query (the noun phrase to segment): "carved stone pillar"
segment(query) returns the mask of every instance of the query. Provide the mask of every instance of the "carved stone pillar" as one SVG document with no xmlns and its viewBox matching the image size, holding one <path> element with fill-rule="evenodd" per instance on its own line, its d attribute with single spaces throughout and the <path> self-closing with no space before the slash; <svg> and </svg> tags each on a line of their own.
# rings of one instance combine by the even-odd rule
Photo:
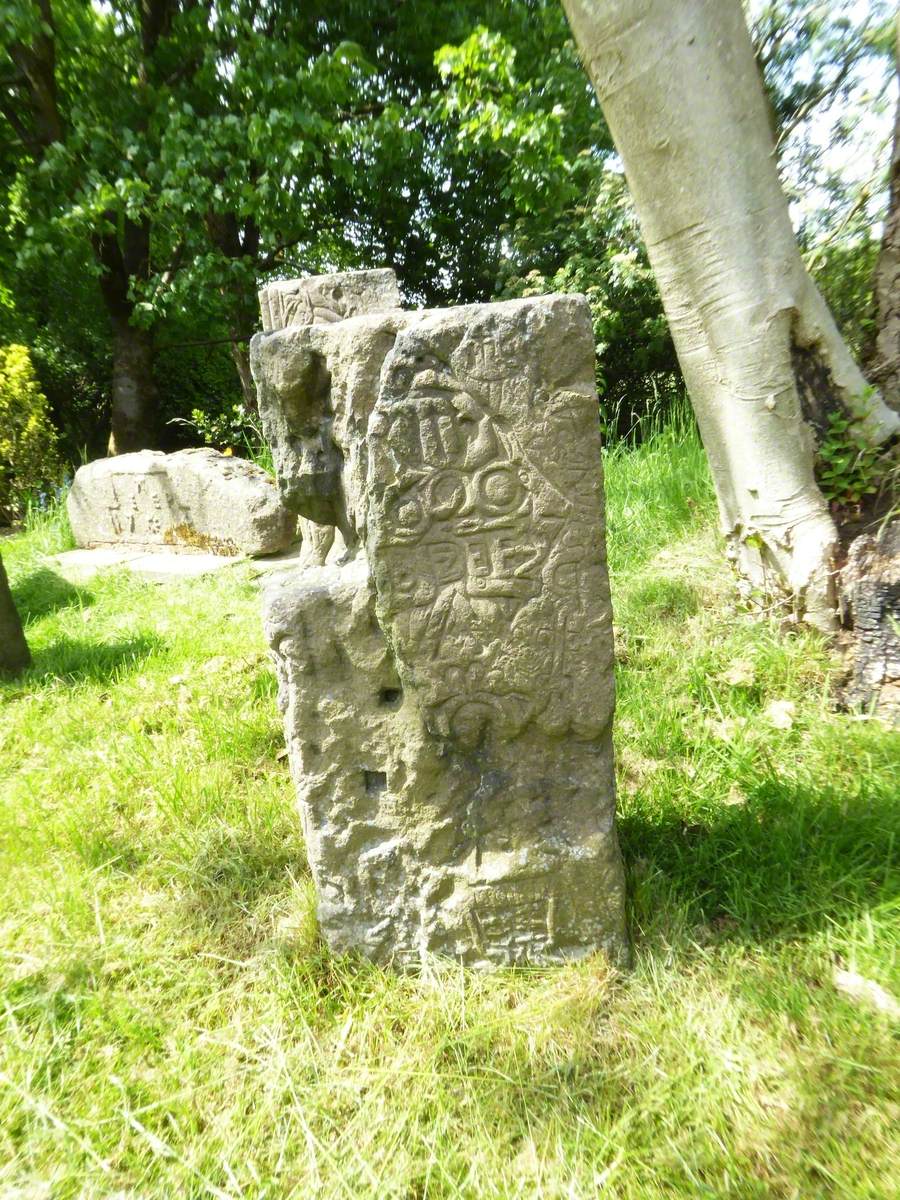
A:
<svg viewBox="0 0 900 1200">
<path fill-rule="evenodd" d="M 275 656 L 290 755 L 319 903 L 322 932 L 333 947 L 404 965 L 438 953 L 475 965 L 557 962 L 603 949 L 619 960 L 626 951 L 623 875 L 614 826 L 612 623 L 604 543 L 603 491 L 592 335 L 587 303 L 578 296 L 554 296 L 428 312 L 387 311 L 256 335 L 252 351 L 264 427 L 273 447 L 284 499 L 305 517 L 337 525 L 348 548 L 342 560 L 272 581 L 266 598 L 266 630 Z"/>
</svg>

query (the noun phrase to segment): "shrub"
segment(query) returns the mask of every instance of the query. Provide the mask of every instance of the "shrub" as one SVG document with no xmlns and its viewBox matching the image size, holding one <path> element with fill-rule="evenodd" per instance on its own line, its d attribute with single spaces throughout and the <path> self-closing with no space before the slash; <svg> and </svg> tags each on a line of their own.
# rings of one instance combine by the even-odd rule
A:
<svg viewBox="0 0 900 1200">
<path fill-rule="evenodd" d="M 30 494 L 58 478 L 60 466 L 57 448 L 57 434 L 49 418 L 47 400 L 39 386 L 28 347 L 16 343 L 0 348 L 0 521 L 8 522 L 21 513 Z"/>
<path fill-rule="evenodd" d="M 878 490 L 879 477 L 886 472 L 886 464 L 879 449 L 869 445 L 859 420 L 840 412 L 832 412 L 827 415 L 828 428 L 819 445 L 816 464 L 818 484 L 828 501 L 843 507 L 859 507 L 867 496 L 874 495 Z"/>
</svg>

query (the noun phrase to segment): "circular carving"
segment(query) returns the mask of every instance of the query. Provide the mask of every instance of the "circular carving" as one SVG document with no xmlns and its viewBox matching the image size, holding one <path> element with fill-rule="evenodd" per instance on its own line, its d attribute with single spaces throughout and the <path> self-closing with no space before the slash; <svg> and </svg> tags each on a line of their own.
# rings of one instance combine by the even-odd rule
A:
<svg viewBox="0 0 900 1200">
<path fill-rule="evenodd" d="M 407 539 L 419 536 L 428 527 L 428 515 L 418 497 L 412 494 L 408 493 L 395 498 L 388 508 L 387 517 L 397 535 Z"/>
<path fill-rule="evenodd" d="M 477 478 L 478 493 L 484 510 L 491 515 L 502 515 L 514 510 L 520 502 L 522 493 L 522 486 L 515 467 L 511 464 L 497 464 L 485 468 Z"/>
<path fill-rule="evenodd" d="M 429 506 L 433 515 L 438 518 L 447 518 L 458 512 L 464 505 L 466 498 L 466 486 L 462 475 L 457 470 L 444 470 L 435 475 L 429 484 Z"/>
<path fill-rule="evenodd" d="M 470 748 L 477 746 L 492 725 L 496 714 L 492 706 L 481 700 L 463 700 L 449 716 L 449 732 L 463 747 Z"/>
</svg>

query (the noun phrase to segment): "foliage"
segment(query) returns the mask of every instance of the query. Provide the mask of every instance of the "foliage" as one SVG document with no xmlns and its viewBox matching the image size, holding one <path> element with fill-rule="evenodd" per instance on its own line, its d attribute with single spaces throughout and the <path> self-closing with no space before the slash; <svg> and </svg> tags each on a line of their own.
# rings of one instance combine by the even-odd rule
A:
<svg viewBox="0 0 900 1200">
<path fill-rule="evenodd" d="M 0 347 L 0 517 L 8 522 L 23 509 L 28 494 L 56 479 L 59 469 L 56 433 L 48 417 L 46 398 L 39 388 L 28 347 L 17 344 Z"/>
<path fill-rule="evenodd" d="M 834 714 L 826 700 L 833 663 L 822 640 L 749 620 L 730 605 L 731 583 L 714 541 L 715 507 L 702 449 L 689 429 L 607 454 L 606 471 L 619 661 L 616 727 L 620 820 L 636 949 L 635 970 L 617 977 L 598 958 L 550 971 L 463 972 L 451 966 L 400 976 L 327 951 L 315 935 L 315 904 L 287 765 L 277 757 L 284 740 L 250 566 L 162 588 L 113 572 L 77 588 L 48 570 L 40 555 L 56 547 L 36 532 L 3 545 L 34 653 L 32 673 L 0 696 L 0 941 L 0 1191 L 93 1195 L 362 1198 L 615 1197 L 619 1200 L 767 1200 L 794 1196 L 878 1200 L 896 1192 L 897 1041 L 888 1017 L 843 997 L 832 980 L 839 964 L 899 994 L 896 734 Z M 773 723 L 768 710 L 777 700 L 795 704 L 790 729 Z"/>
<path fill-rule="evenodd" d="M 190 419 L 182 419 L 177 422 L 196 431 L 203 443 L 227 454 L 237 453 L 261 466 L 271 474 L 275 475 L 271 450 L 266 440 L 258 415 L 238 402 L 227 409 L 213 415 L 200 409 L 193 409 Z"/>
<path fill-rule="evenodd" d="M 862 362 L 875 336 L 875 313 L 873 299 L 873 277 L 880 244 L 870 228 L 861 229 L 845 229 L 838 235 L 812 244 L 806 255 L 808 266 L 833 315 L 844 338 L 857 360 Z"/>
<path fill-rule="evenodd" d="M 894 6 L 883 0 L 861 5 L 850 0 L 752 0 L 748 5 L 757 57 L 764 79 L 777 145 L 782 182 L 792 202 L 792 215 L 807 265 L 823 293 L 851 350 L 861 360 L 867 357 L 874 335 L 873 275 L 878 246 L 878 225 L 885 212 L 894 79 Z"/>
<path fill-rule="evenodd" d="M 842 507 L 858 506 L 869 496 L 877 493 L 884 466 L 881 450 L 871 445 L 860 428 L 860 421 L 841 412 L 832 412 L 827 415 L 828 428 L 819 443 L 817 453 L 816 476 L 823 495 L 830 501 Z"/>
<path fill-rule="evenodd" d="M 598 355 L 597 379 L 606 433 L 622 436 L 633 433 L 650 411 L 667 408 L 682 390 L 674 350 L 621 170 L 613 164 L 611 139 L 593 95 L 585 95 L 586 79 L 569 43 L 540 61 L 525 61 L 508 39 L 480 27 L 459 47 L 444 46 L 436 58 L 447 87 L 441 98 L 441 111 L 458 120 L 457 141 L 474 151 L 486 145 L 501 148 L 510 159 L 504 187 L 516 219 L 501 226 L 505 242 L 498 270 L 498 288 L 502 296 L 536 295 L 553 291 L 583 292 L 591 304 Z"/>
<path fill-rule="evenodd" d="M 192 410 L 190 421 L 186 422 L 194 427 L 202 438 L 204 444 L 222 450 L 233 447 L 236 442 L 241 443 L 246 426 L 247 412 L 243 405 L 235 404 L 227 411 L 211 416 L 198 409 Z"/>
<path fill-rule="evenodd" d="M 407 302 L 440 305 L 561 288 L 583 290 L 591 301 L 600 354 L 599 377 L 608 432 L 626 434 L 648 413 L 674 403 L 682 387 L 663 313 L 602 115 L 587 84 L 557 0 L 415 0 L 345 0 L 341 3 L 231 0 L 211 8 L 188 0 L 123 0 L 101 5 L 44 0 L 45 23 L 34 0 L 10 0 L 2 9 L 7 36 L 0 51 L 0 281 L 0 340 L 29 344 L 68 459 L 99 452 L 110 405 L 111 330 L 98 283 L 102 267 L 146 234 L 147 252 L 128 259 L 122 302 L 132 321 L 155 331 L 162 427 L 199 409 L 214 420 L 241 399 L 228 339 L 242 352 L 257 323 L 255 287 L 269 277 L 355 267 L 394 266 Z M 887 57 L 885 0 L 862 12 L 857 5 L 754 0 L 754 35 L 780 137 L 779 151 L 806 250 L 852 345 L 865 340 L 870 246 L 864 237 L 880 204 L 881 159 L 868 114 L 880 112 Z M 24 102 L 27 52 L 53 71 L 55 114 Z M 866 147 L 867 174 L 848 183 L 822 141 L 850 154 L 855 139 Z"/>
<path fill-rule="evenodd" d="M 187 316 L 167 319 L 161 328 L 156 350 L 154 376 L 160 399 L 160 416 L 163 427 L 162 448 L 173 449 L 189 442 L 196 442 L 196 430 L 184 423 L 196 409 L 208 420 L 214 423 L 231 413 L 235 405 L 242 405 L 241 390 L 228 342 L 223 340 L 221 322 L 200 308 L 191 321 Z"/>
<path fill-rule="evenodd" d="M 888 89 L 894 74 L 894 7 L 886 0 L 874 0 L 864 5 L 846 0 L 755 0 L 748 4 L 756 53 L 769 101 L 782 178 L 790 196 L 798 202 L 794 210 L 803 238 L 811 241 L 840 228 L 859 205 L 866 210 L 868 224 L 882 216 L 880 197 L 883 191 L 884 147 L 877 144 L 878 123 L 872 119 L 885 111 L 889 102 Z"/>
<path fill-rule="evenodd" d="M 109 378 L 111 362 L 108 325 L 87 254 L 55 255 L 31 268 L 13 271 L 0 252 L 0 274 L 15 281 L 14 303 L 0 313 L 0 341 L 19 341 L 29 346 L 41 389 L 45 393 L 54 426 L 58 429 L 60 455 L 70 464 L 104 453 L 109 411 Z"/>
<path fill-rule="evenodd" d="M 124 0 L 112 6 L 85 6 L 78 0 L 53 0 L 46 42 L 29 0 L 8 4 L 10 36 L 0 98 L 0 196 L 5 236 L 4 268 L 16 282 L 77 262 L 89 283 L 121 260 L 128 270 L 115 313 L 157 331 L 160 345 L 172 341 L 170 323 L 203 325 L 209 339 L 234 337 L 241 347 L 257 323 L 255 291 L 259 278 L 346 267 L 393 265 L 409 300 L 429 304 L 488 299 L 496 290 L 510 230 L 534 253 L 553 240 L 559 194 L 575 199 L 585 170 L 580 147 L 608 145 L 603 125 L 569 41 L 564 18 L 555 0 L 463 0 L 451 6 L 432 0 L 398 8 L 392 0 L 348 0 L 340 5 L 228 0 L 208 20 L 206 7 L 183 0 Z M 500 42 L 507 59 L 503 103 L 512 125 L 500 139 L 457 136 L 478 117 L 456 101 L 454 82 L 479 67 L 461 51 L 434 58 L 444 42 L 465 44 L 470 34 L 472 55 L 483 37 L 488 59 Z M 53 129 L 43 128 L 40 104 L 23 104 L 26 76 L 17 65 L 31 54 L 53 79 Z M 179 395 L 175 372 L 162 370 L 170 417 L 233 402 L 217 387 L 215 397 Z M 556 155 L 547 159 L 547 137 L 556 138 Z M 149 236 L 147 253 L 130 253 Z M 481 19 L 492 27 L 471 35 Z M 514 58 L 521 77 L 509 74 Z"/>
<path fill-rule="evenodd" d="M 238 0 L 217 7 L 216 20 L 208 26 L 198 5 L 157 2 L 167 21 L 150 59 L 140 41 L 141 19 L 133 2 L 84 16 L 82 6 L 57 0 L 59 75 L 71 92 L 62 96 L 67 136 L 33 161 L 17 156 L 19 264 L 143 220 L 153 224 L 153 264 L 147 277 L 135 277 L 136 319 L 150 323 L 172 312 L 191 312 L 200 296 L 233 317 L 231 296 L 252 300 L 259 273 L 390 262 L 414 297 L 454 296 L 468 286 L 464 275 L 485 256 L 495 262 L 497 225 L 536 204 L 530 166 L 540 166 L 540 188 L 573 158 L 573 147 L 586 127 L 578 112 L 596 114 L 556 3 L 420 3 L 413 19 L 389 1 L 332 5 L 251 4 Z M 461 153 L 453 129 L 467 117 L 442 93 L 434 56 L 443 39 L 470 31 L 478 13 L 489 15 L 529 71 L 544 59 L 555 66 L 545 99 L 532 97 L 533 117 L 508 132 L 503 147 L 486 143 L 471 158 Z M 560 99 L 565 101 L 566 154 L 547 164 L 539 162 L 546 146 L 532 131 L 533 159 L 510 159 L 509 145 L 532 119 L 560 129 Z M 465 69 L 458 57 L 440 67 L 447 79 Z M 474 41 L 501 37 L 482 29 Z"/>
</svg>

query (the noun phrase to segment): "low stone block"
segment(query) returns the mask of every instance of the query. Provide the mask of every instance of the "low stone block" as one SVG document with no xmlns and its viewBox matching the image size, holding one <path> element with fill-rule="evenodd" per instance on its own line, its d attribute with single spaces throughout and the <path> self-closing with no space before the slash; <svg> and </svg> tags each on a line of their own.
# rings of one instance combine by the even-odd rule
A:
<svg viewBox="0 0 900 1200">
<path fill-rule="evenodd" d="M 618 960 L 626 954 L 623 874 L 614 825 L 612 620 L 605 554 L 602 474 L 590 315 L 583 297 L 557 296 L 428 312 L 372 315 L 256 336 L 251 350 L 262 415 L 286 501 L 305 518 L 339 528 L 346 549 L 342 559 L 272 580 L 266 592 L 265 622 L 277 669 L 287 740 L 325 937 L 336 950 L 356 950 L 379 962 L 415 963 L 437 953 L 477 966 L 564 961 L 604 949 Z"/>
<path fill-rule="evenodd" d="M 296 518 L 282 505 L 275 482 L 257 465 L 203 447 L 167 455 L 157 451 L 144 451 L 93 461 L 77 470 L 67 501 L 68 513 L 78 547 L 128 547 L 151 551 L 157 548 L 222 555 L 262 555 L 278 552 L 290 545 L 296 534 Z"/>
<path fill-rule="evenodd" d="M 365 313 L 399 309 L 401 300 L 395 273 L 389 269 L 346 272 L 274 282 L 265 286 L 259 293 L 263 330 L 267 332 L 288 327 L 331 323 Z"/>
</svg>

